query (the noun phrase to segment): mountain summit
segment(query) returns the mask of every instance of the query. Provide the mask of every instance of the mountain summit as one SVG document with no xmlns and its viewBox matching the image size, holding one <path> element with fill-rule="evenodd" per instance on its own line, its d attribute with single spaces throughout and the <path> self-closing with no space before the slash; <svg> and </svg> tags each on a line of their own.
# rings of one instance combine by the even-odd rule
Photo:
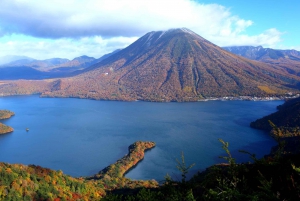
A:
<svg viewBox="0 0 300 201">
<path fill-rule="evenodd" d="M 43 92 L 43 96 L 62 97 L 73 97 L 118 100 L 137 100 L 160 101 L 194 101 L 209 97 L 238 96 L 247 95 L 254 96 L 267 96 L 270 94 L 275 94 L 284 93 L 288 91 L 296 91 L 300 81 L 300 77 L 291 74 L 281 67 L 250 60 L 230 53 L 203 38 L 190 30 L 185 28 L 163 31 L 149 32 L 131 45 L 85 70 L 85 72 L 73 77 L 57 80 L 55 82 L 55 87 Z"/>
</svg>

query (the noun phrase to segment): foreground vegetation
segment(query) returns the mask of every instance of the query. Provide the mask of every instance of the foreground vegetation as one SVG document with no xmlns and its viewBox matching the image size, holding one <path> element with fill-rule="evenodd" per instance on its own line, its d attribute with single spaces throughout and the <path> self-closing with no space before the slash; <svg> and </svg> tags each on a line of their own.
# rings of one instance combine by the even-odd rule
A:
<svg viewBox="0 0 300 201">
<path fill-rule="evenodd" d="M 105 193 L 103 186 L 95 182 L 91 181 L 87 181 L 82 178 L 73 178 L 69 176 L 65 175 L 60 171 L 56 171 L 45 168 L 39 166 L 31 165 L 27 166 L 18 164 L 13 165 L 5 163 L 0 163 L 0 175 L 1 179 L 0 188 L 0 200 L 53 200 L 57 201 L 62 200 L 99 200 Z"/>
<path fill-rule="evenodd" d="M 167 175 L 164 184 L 157 189 L 141 189 L 138 191 L 129 191 L 121 193 L 115 192 L 106 196 L 103 200 L 125 200 L 129 201 L 148 200 L 161 200 L 172 201 L 176 200 L 180 201 L 209 200 L 237 200 L 259 200 L 263 201 L 268 200 L 300 200 L 300 162 L 299 160 L 300 154 L 283 154 L 284 150 L 282 146 L 278 146 L 275 154 L 261 159 L 256 159 L 255 156 L 245 152 L 253 159 L 253 163 L 241 164 L 237 164 L 228 149 L 229 143 L 220 140 L 227 155 L 221 157 L 227 161 L 227 163 L 215 165 L 196 175 L 190 180 L 186 182 L 186 174 L 191 166 L 186 165 L 182 156 L 182 162 L 178 162 L 178 168 L 182 174 L 182 181 L 177 181 L 173 180 Z"/>
<path fill-rule="evenodd" d="M 129 146 L 129 154 L 116 162 L 116 163 L 105 168 L 96 175 L 88 178 L 74 178 L 65 174 L 61 171 L 56 171 L 33 165 L 28 166 L 19 164 L 14 164 L 0 163 L 0 200 L 53 200 L 57 201 L 64 200 L 99 200 L 106 195 L 106 191 L 122 188 L 126 189 L 147 188 L 154 188 L 158 187 L 158 183 L 155 181 L 135 181 L 125 178 L 124 175 L 128 170 L 136 165 L 144 156 L 144 151 L 154 147 L 156 143 L 150 142 L 143 142 L 139 141 Z"/>
<path fill-rule="evenodd" d="M 141 157 L 141 153 L 153 143 L 136 142 L 129 147 L 129 154 L 101 171 L 93 177 L 85 178 L 74 178 L 64 174 L 60 171 L 56 171 L 40 167 L 41 166 L 0 163 L 0 200 L 53 200 L 57 201 L 64 200 L 126 200 L 130 201 L 139 200 L 228 200 L 300 200 L 300 154 L 286 154 L 284 144 L 278 137 L 278 146 L 273 154 L 261 159 L 254 158 L 255 156 L 244 151 L 253 161 L 253 163 L 237 164 L 234 159 L 229 150 L 229 144 L 220 139 L 222 146 L 226 153 L 226 156 L 221 156 L 226 163 L 215 165 L 202 172 L 197 173 L 191 180 L 186 180 L 186 176 L 189 170 L 193 165 L 186 165 L 183 154 L 180 160 L 177 161 L 177 168 L 182 174 L 181 180 L 173 180 L 170 176 L 166 176 L 164 182 L 159 187 L 156 181 L 135 181 L 125 178 L 123 174 L 134 165 L 136 160 L 135 156 Z"/>
</svg>

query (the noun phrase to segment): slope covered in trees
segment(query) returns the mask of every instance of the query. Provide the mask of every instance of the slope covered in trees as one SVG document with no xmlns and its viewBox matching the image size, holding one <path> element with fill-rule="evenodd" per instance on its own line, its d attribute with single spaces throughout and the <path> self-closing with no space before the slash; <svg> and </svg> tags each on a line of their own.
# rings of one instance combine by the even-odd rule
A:
<svg viewBox="0 0 300 201">
<path fill-rule="evenodd" d="M 222 48 L 233 53 L 244 57 L 250 59 L 259 61 L 273 65 L 279 66 L 280 67 L 286 71 L 290 73 L 295 75 L 300 76 L 300 52 L 295 50 L 281 50 L 268 48 L 264 48 L 261 46 L 256 47 L 250 46 L 235 46 L 231 47 L 224 47 Z"/>
<path fill-rule="evenodd" d="M 158 183 L 155 181 L 136 181 L 125 178 L 123 174 L 143 159 L 145 150 L 153 148 L 156 145 L 152 142 L 143 142 L 139 141 L 129 146 L 129 154 L 115 163 L 102 170 L 98 174 L 93 177 L 85 178 L 74 178 L 65 174 L 61 171 L 56 171 L 34 165 L 28 165 L 0 163 L 0 200 L 53 200 L 57 201 L 64 200 L 88 200 L 99 200 L 107 193 L 105 192 L 119 188 L 132 189 L 146 187 L 154 188 L 158 187 Z"/>
<path fill-rule="evenodd" d="M 279 128 L 284 131 L 285 137 L 292 136 L 296 136 L 300 135 L 300 96 L 299 98 L 288 100 L 282 105 L 278 106 L 278 111 L 274 113 L 257 120 L 251 123 L 250 126 L 254 128 L 261 129 L 268 131 L 271 131 L 273 128 L 271 124 L 273 123 L 278 128 Z M 272 122 L 270 125 L 270 121 Z"/>
<path fill-rule="evenodd" d="M 247 59 L 228 52 L 206 40 L 188 29 L 183 28 L 148 33 L 126 48 L 123 49 L 102 61 L 84 70 L 80 74 L 68 78 L 40 81 L 3 81 L 0 87 L 0 94 L 7 95 L 40 92 L 42 96 L 51 97 L 70 97 L 113 100 L 135 100 L 158 101 L 195 101 L 209 97 L 240 96 L 259 96 L 263 97 L 284 94 L 288 92 L 299 93 L 300 81 L 300 76 L 285 68 L 275 64 L 268 64 Z M 36 85 L 40 85 L 38 90 L 36 90 Z"/>
<path fill-rule="evenodd" d="M 71 78 L 67 80 L 62 80 L 66 85 L 59 90 L 48 92 L 42 95 L 47 96 L 56 97 L 65 96 L 91 98 L 100 99 L 129 100 L 170 101 L 194 101 L 208 97 L 237 96 L 243 95 L 258 96 L 265 96 L 278 93 L 283 93 L 293 89 L 286 86 L 297 88 L 300 78 L 274 66 L 246 59 L 227 52 L 187 29 L 175 29 L 164 32 L 151 32 L 142 37 L 131 45 L 105 60 L 90 68 L 86 69 L 87 72 Z"/>
</svg>

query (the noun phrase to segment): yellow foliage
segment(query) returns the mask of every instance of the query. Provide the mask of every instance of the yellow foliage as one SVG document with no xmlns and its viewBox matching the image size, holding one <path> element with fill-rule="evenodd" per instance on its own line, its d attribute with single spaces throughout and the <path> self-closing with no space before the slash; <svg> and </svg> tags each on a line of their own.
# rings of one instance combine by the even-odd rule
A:
<svg viewBox="0 0 300 201">
<path fill-rule="evenodd" d="M 273 94 L 277 92 L 271 89 L 267 86 L 258 86 L 259 89 L 269 94 Z"/>
<path fill-rule="evenodd" d="M 12 172 L 11 168 L 6 168 L 6 172 L 8 173 L 12 173 Z"/>
<path fill-rule="evenodd" d="M 193 90 L 191 86 L 185 86 L 183 90 L 185 92 L 189 93 L 193 91 Z"/>
</svg>

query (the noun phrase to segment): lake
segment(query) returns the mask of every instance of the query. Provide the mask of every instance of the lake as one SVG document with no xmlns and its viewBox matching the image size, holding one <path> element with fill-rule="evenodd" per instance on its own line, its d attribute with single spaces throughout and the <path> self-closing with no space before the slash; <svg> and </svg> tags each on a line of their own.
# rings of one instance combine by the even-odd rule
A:
<svg viewBox="0 0 300 201">
<path fill-rule="evenodd" d="M 167 173 L 175 179 L 179 179 L 180 175 L 176 168 L 176 159 L 180 159 L 182 151 L 187 164 L 196 163 L 190 172 L 194 173 L 216 163 L 226 162 L 218 157 L 226 155 L 218 139 L 220 138 L 229 143 L 229 148 L 233 156 L 240 161 L 250 161 L 248 156 L 237 151 L 241 149 L 257 154 L 257 158 L 269 153 L 271 147 L 277 144 L 266 132 L 253 129 L 249 127 L 250 122 L 276 111 L 276 106 L 283 103 L 283 101 L 215 101 L 184 103 L 169 103 L 104 101 L 64 98 L 41 98 L 35 96 L 0 97 L 0 109 L 7 109 L 15 112 L 15 116 L 7 120 L 2 120 L 1 122 L 13 127 L 15 132 L 8 134 L 0 135 L 0 161 L 11 163 L 33 164 L 57 170 L 61 170 L 68 175 L 76 176 L 91 176 L 128 153 L 128 146 L 138 140 L 156 142 L 157 147 L 145 153 L 145 159 L 125 176 L 134 179 L 155 179 L 161 182 Z M 29 128 L 28 133 L 25 128 Z"/>
</svg>

